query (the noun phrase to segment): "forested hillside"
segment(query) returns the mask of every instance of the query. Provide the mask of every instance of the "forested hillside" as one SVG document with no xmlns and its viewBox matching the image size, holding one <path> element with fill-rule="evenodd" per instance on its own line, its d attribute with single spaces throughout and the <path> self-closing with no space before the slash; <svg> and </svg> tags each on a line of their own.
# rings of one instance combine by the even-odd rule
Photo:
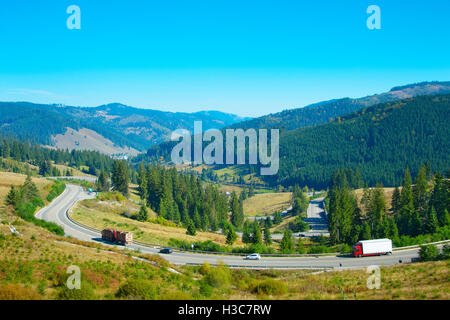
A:
<svg viewBox="0 0 450 320">
<path fill-rule="evenodd" d="M 54 176 L 66 173 L 60 171 L 59 174 L 55 174 L 55 168 L 50 163 L 67 165 L 74 168 L 89 167 L 89 173 L 96 175 L 99 171 L 110 171 L 114 160 L 109 157 L 94 151 L 79 151 L 73 150 L 70 152 L 66 150 L 58 150 L 41 147 L 39 145 L 28 142 L 22 142 L 12 139 L 2 138 L 0 135 L 0 170 L 25 173 L 29 170 L 22 167 L 24 163 L 38 167 L 38 173 L 44 176 L 50 175 Z M 9 159 L 15 161 L 14 165 Z"/>
<path fill-rule="evenodd" d="M 4 136 L 46 145 L 54 145 L 53 137 L 58 134 L 66 134 L 66 128 L 78 129 L 85 128 L 92 130 L 121 147 L 130 147 L 140 150 L 145 150 L 151 145 L 168 140 L 172 131 L 180 128 L 192 130 L 194 125 L 194 121 L 202 121 L 204 130 L 212 128 L 221 128 L 246 119 L 238 116 L 216 111 L 189 113 L 176 113 L 145 109 L 140 109 L 118 104 L 112 104 L 91 108 L 35 104 L 24 102 L 0 102 L 0 133 Z M 94 145 L 90 150 L 97 150 Z"/>
<path fill-rule="evenodd" d="M 230 126 L 232 128 L 241 128 L 245 129 L 252 128 L 278 128 L 281 130 L 292 130 L 305 127 L 311 127 L 330 122 L 338 117 L 376 104 L 413 97 L 421 95 L 444 94 L 450 93 L 450 82 L 421 82 L 423 83 L 412 84 L 404 86 L 394 87 L 388 92 L 355 99 L 349 98 L 335 99 L 314 104 L 300 108 L 296 108 L 238 123 Z"/>
<path fill-rule="evenodd" d="M 376 105 L 337 119 L 331 123 L 312 128 L 304 128 L 287 133 L 280 138 L 280 168 L 277 175 L 266 177 L 271 184 L 293 185 L 298 184 L 322 189 L 328 185 L 329 178 L 336 169 L 343 167 L 358 168 L 364 181 L 371 185 L 379 182 L 386 186 L 400 185 L 405 164 L 409 166 L 413 172 L 417 172 L 420 165 L 429 159 L 433 171 L 446 171 L 450 165 L 450 128 L 447 123 L 450 118 L 450 95 L 440 95 L 436 96 L 424 96 Z"/>
</svg>

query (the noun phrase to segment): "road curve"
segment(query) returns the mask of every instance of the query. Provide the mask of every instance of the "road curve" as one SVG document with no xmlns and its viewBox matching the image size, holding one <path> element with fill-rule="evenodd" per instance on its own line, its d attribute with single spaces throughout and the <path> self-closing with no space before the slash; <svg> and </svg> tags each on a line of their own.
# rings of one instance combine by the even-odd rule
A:
<svg viewBox="0 0 450 320">
<path fill-rule="evenodd" d="M 399 263 L 408 263 L 418 257 L 418 249 L 410 249 L 395 252 L 391 255 L 360 258 L 356 258 L 346 255 L 337 256 L 305 257 L 264 257 L 258 261 L 252 261 L 244 260 L 242 256 L 238 256 L 192 253 L 186 252 L 176 251 L 169 255 L 159 254 L 172 264 L 201 264 L 205 262 L 214 265 L 222 262 L 231 267 L 262 268 L 269 268 L 280 269 L 295 268 L 299 269 L 306 268 L 361 268 L 373 265 L 393 265 Z M 109 245 L 101 240 L 101 234 L 73 223 L 67 216 L 67 212 L 77 201 L 92 198 L 96 195 L 90 195 L 77 185 L 67 184 L 65 191 L 50 204 L 36 213 L 36 218 L 54 222 L 63 227 L 66 235 L 75 238 L 86 241 L 100 242 Z M 159 249 L 144 246 L 136 244 L 127 245 L 128 249 L 135 250 L 139 249 L 143 253 L 158 254 Z"/>
</svg>

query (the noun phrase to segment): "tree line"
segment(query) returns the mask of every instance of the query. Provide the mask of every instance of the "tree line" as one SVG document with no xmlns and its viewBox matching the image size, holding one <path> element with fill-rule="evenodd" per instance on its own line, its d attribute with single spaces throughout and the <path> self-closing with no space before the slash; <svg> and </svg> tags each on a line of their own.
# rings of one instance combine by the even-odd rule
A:
<svg viewBox="0 0 450 320">
<path fill-rule="evenodd" d="M 45 148 L 33 143 L 27 142 L 21 142 L 17 140 L 0 137 L 0 158 L 7 159 L 12 159 L 19 162 L 25 162 L 39 167 L 39 173 L 43 176 L 55 176 L 64 175 L 68 173 L 67 171 L 62 172 L 52 165 L 52 163 L 66 165 L 72 167 L 88 167 L 87 173 L 96 174 L 101 171 L 111 171 L 114 160 L 110 157 L 95 151 L 61 150 Z"/>
<path fill-rule="evenodd" d="M 348 180 L 348 170 L 337 170 L 332 176 L 329 189 L 328 222 L 330 233 L 330 238 L 333 243 L 343 243 L 352 244 L 360 240 L 383 238 L 397 239 L 401 237 L 415 237 L 427 234 L 433 234 L 439 231 L 447 232 L 450 224 L 449 208 L 450 204 L 450 181 L 445 179 L 440 173 L 431 174 L 426 165 L 421 165 L 413 183 L 409 167 L 404 170 L 402 186 L 395 188 L 392 197 L 392 208 L 388 210 L 383 186 L 379 184 L 374 188 L 365 187 L 359 204 L 353 187 Z"/>
</svg>

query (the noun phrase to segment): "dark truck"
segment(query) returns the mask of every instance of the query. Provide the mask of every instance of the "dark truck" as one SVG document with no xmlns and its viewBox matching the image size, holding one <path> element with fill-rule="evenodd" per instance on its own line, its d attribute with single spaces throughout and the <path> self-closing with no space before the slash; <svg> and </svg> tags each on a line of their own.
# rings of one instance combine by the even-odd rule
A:
<svg viewBox="0 0 450 320">
<path fill-rule="evenodd" d="M 108 228 L 107 229 L 103 229 L 101 233 L 102 235 L 102 239 L 107 241 L 112 242 L 123 244 L 128 244 L 132 243 L 133 240 L 132 233 L 128 232 L 124 232 Z"/>
</svg>

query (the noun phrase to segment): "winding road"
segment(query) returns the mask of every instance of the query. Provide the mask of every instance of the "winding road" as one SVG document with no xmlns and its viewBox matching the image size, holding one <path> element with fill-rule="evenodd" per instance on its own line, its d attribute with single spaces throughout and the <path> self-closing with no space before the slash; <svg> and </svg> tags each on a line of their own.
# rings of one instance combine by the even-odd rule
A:
<svg viewBox="0 0 450 320">
<path fill-rule="evenodd" d="M 143 253 L 154 254 L 158 254 L 173 264 L 200 264 L 207 262 L 212 265 L 222 262 L 231 267 L 256 268 L 264 268 L 285 269 L 292 268 L 301 269 L 305 268 L 318 269 L 361 268 L 373 265 L 391 265 L 399 263 L 408 263 L 418 257 L 418 248 L 396 251 L 391 255 L 360 258 L 354 258 L 349 255 L 327 256 L 283 257 L 263 257 L 258 261 L 252 261 L 244 260 L 242 256 L 208 254 L 194 253 L 182 251 L 175 251 L 171 254 L 159 254 L 159 250 L 159 248 L 145 246 L 134 243 L 126 246 L 128 249 L 135 250 L 139 249 Z M 86 241 L 101 242 L 109 246 L 109 244 L 102 241 L 100 233 L 81 226 L 70 220 L 67 214 L 69 210 L 78 201 L 95 197 L 95 194 L 88 194 L 79 186 L 71 184 L 67 184 L 65 191 L 50 204 L 35 214 L 37 218 L 54 222 L 63 227 L 66 235 L 75 238 Z"/>
</svg>

